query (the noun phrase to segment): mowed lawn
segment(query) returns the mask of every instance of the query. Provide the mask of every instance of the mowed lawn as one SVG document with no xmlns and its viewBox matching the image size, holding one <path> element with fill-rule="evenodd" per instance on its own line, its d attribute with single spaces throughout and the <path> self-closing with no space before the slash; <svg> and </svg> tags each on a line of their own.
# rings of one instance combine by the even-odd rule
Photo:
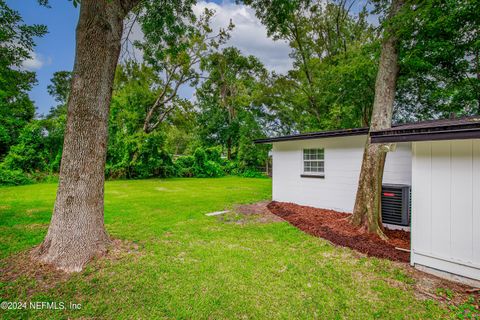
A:
<svg viewBox="0 0 480 320">
<path fill-rule="evenodd" d="M 108 231 L 113 238 L 125 240 L 135 244 L 132 252 L 119 254 L 115 259 L 102 259 L 91 264 L 85 271 L 49 287 L 38 285 L 38 279 L 23 277 L 0 283 L 0 301 L 48 301 L 81 304 L 81 310 L 32 310 L 0 311 L 0 318 L 30 318 L 181 319 L 367 319 L 379 318 L 408 319 L 436 319 L 451 316 L 433 301 L 420 301 L 413 296 L 412 281 L 402 271 L 384 259 L 362 258 L 350 250 L 334 247 L 325 241 L 305 234 L 284 222 L 262 223 L 256 222 L 240 223 L 224 222 L 216 217 L 207 217 L 204 213 L 231 208 L 234 204 L 249 203 L 271 198 L 271 180 L 227 177 L 215 179 L 181 179 L 122 181 L 106 182 L 105 220 Z M 0 188 L 0 257 L 4 265 L 6 258 L 40 243 L 47 229 L 55 197 L 56 184 L 39 184 L 29 186 Z"/>
</svg>

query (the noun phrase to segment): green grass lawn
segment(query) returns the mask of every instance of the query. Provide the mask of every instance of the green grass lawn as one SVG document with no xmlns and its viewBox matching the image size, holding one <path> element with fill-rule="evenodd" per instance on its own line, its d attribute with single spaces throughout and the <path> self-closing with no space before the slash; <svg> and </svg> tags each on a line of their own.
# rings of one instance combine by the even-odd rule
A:
<svg viewBox="0 0 480 320">
<path fill-rule="evenodd" d="M 436 319 L 450 316 L 433 301 L 415 300 L 410 279 L 399 269 L 386 260 L 359 257 L 350 250 L 334 247 L 323 240 L 305 234 L 285 222 L 267 223 L 225 223 L 214 217 L 206 217 L 205 213 L 224 209 L 240 203 L 249 203 L 271 198 L 271 180 L 227 177 L 216 179 L 183 179 L 120 181 L 106 182 L 105 218 L 108 231 L 112 237 L 137 243 L 138 249 L 114 259 L 103 259 L 88 266 L 86 270 L 50 287 L 38 288 L 38 279 L 23 277 L 0 283 L 0 301 L 51 301 L 81 304 L 81 310 L 32 310 L 0 311 L 0 318 L 40 318 L 191 319 L 345 319 L 371 319 L 375 318 L 412 319 Z M 40 243 L 46 232 L 54 202 L 56 184 L 39 184 L 19 187 L 0 188 L 0 258 L 5 258 Z"/>
</svg>

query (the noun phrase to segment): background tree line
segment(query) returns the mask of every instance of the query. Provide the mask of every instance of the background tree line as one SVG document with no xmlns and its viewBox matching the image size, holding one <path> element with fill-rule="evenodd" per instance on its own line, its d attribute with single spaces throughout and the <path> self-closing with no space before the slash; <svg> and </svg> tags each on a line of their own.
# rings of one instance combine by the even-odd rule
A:
<svg viewBox="0 0 480 320">
<path fill-rule="evenodd" d="M 211 19 L 215 13 L 208 9 L 200 16 L 186 15 L 180 36 L 165 36 L 163 24 L 172 22 L 160 20 L 149 10 L 138 20 L 145 35 L 144 40 L 134 44 L 144 52 L 143 61 L 125 60 L 117 67 L 109 116 L 106 173 L 107 178 L 138 178 L 180 176 L 193 177 L 219 176 L 227 174 L 258 176 L 268 157 L 268 147 L 253 144 L 253 139 L 279 134 L 369 126 L 371 117 L 380 50 L 381 35 L 377 24 L 372 24 L 378 14 L 368 2 L 359 9 L 359 3 L 345 0 L 324 2 L 315 0 L 301 3 L 293 10 L 271 10 L 262 2 L 249 2 L 273 39 L 289 41 L 293 66 L 285 75 L 269 72 L 258 58 L 246 55 L 236 48 L 227 46 L 232 24 L 220 30 L 212 30 Z M 394 122 L 400 122 L 480 113 L 480 81 L 479 2 L 471 0 L 429 0 L 409 3 L 415 9 L 407 11 L 396 19 L 399 42 L 399 70 L 394 109 Z M 22 62 L 29 58 L 34 46 L 34 38 L 45 34 L 46 27 L 24 25 L 19 14 L 0 1 L 0 184 L 20 184 L 54 179 L 59 172 L 66 121 L 66 106 L 70 89 L 71 73 L 66 71 L 55 72 L 48 90 L 57 103 L 47 115 L 35 116 L 35 108 L 27 93 L 35 83 L 35 73 L 21 69 Z M 187 86 L 194 89 L 193 99 L 186 99 L 178 93 Z"/>
</svg>

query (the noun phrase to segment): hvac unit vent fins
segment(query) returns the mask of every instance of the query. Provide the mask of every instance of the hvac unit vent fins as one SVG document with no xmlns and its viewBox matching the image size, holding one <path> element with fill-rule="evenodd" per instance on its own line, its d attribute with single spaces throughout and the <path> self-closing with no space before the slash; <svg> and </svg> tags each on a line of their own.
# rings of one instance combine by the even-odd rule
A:
<svg viewBox="0 0 480 320">
<path fill-rule="evenodd" d="M 382 222 L 388 224 L 403 226 L 410 226 L 410 186 L 406 185 L 402 185 L 384 184 L 382 187 L 381 203 L 382 209 Z"/>
</svg>

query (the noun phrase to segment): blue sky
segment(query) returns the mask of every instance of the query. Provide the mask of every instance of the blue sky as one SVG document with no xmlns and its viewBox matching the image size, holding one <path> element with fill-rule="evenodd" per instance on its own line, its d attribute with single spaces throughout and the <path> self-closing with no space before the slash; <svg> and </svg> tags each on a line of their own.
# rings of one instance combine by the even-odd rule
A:
<svg viewBox="0 0 480 320">
<path fill-rule="evenodd" d="M 32 54 L 33 58 L 24 64 L 26 68 L 37 73 L 38 83 L 30 93 L 30 97 L 35 103 L 38 114 L 46 114 L 55 103 L 52 97 L 48 94 L 47 89 L 54 72 L 64 70 L 71 71 L 73 67 L 75 51 L 75 30 L 78 19 L 79 9 L 74 7 L 71 1 L 63 0 L 49 0 L 50 8 L 39 6 L 37 0 L 6 0 L 8 6 L 20 12 L 25 24 L 43 24 L 47 26 L 49 32 L 44 37 L 36 39 L 37 46 Z M 237 4 L 232 0 L 217 0 L 211 1 L 199 0 L 194 9 L 195 14 L 200 14 L 205 8 L 214 9 L 216 13 L 212 21 L 212 28 L 215 30 L 221 27 L 226 27 L 231 19 L 236 26 L 227 45 L 237 47 L 244 55 L 253 55 L 260 59 L 269 70 L 279 73 L 284 73 L 292 67 L 292 61 L 289 56 L 291 49 L 285 41 L 274 41 L 267 36 L 265 28 L 255 16 L 253 9 L 241 4 Z M 185 98 L 192 98 L 193 88 L 184 87 L 180 89 L 179 94 Z M 131 38 L 139 40 L 143 37 L 140 29 L 137 25 Z M 358 11 L 364 1 L 359 1 L 353 11 Z M 377 24 L 376 20 L 371 22 Z"/>
<path fill-rule="evenodd" d="M 74 8 L 71 1 L 63 0 L 50 0 L 51 9 L 40 6 L 36 0 L 7 0 L 7 5 L 11 8 L 19 11 L 23 19 L 26 24 L 45 24 L 48 28 L 48 34 L 41 38 L 36 39 L 35 60 L 27 62 L 27 67 L 37 73 L 38 84 L 34 87 L 30 94 L 31 99 L 34 100 L 38 113 L 47 113 L 51 106 L 55 106 L 55 101 L 47 94 L 47 87 L 54 72 L 62 70 L 72 70 L 74 61 L 75 41 L 75 30 L 79 12 L 79 8 Z"/>
<path fill-rule="evenodd" d="M 64 70 L 71 71 L 73 67 L 75 51 L 75 30 L 78 19 L 79 9 L 74 7 L 71 1 L 63 0 L 49 0 L 50 8 L 39 6 L 37 0 L 6 0 L 8 6 L 15 10 L 19 11 L 25 24 L 43 24 L 47 26 L 49 32 L 44 37 L 36 39 L 37 46 L 32 54 L 33 58 L 25 63 L 24 67 L 37 73 L 38 84 L 30 91 L 30 97 L 35 103 L 38 114 L 46 114 L 56 104 L 52 97 L 48 95 L 47 89 L 54 72 Z M 219 0 L 211 1 L 199 0 L 194 10 L 198 15 L 206 7 L 216 10 L 216 14 L 212 22 L 212 27 L 216 29 L 227 26 L 231 18 L 236 27 L 227 45 L 238 47 L 245 55 L 254 55 L 260 59 L 269 70 L 274 70 L 278 73 L 286 72 L 291 66 L 290 49 L 286 42 L 274 41 L 267 37 L 265 28 L 255 16 L 254 11 L 250 8 L 228 0 L 223 1 Z M 180 89 L 180 95 L 186 98 L 192 98 L 193 89 L 186 87 Z M 136 33 L 131 36 L 137 39 L 142 37 L 140 29 L 137 25 Z"/>
</svg>

